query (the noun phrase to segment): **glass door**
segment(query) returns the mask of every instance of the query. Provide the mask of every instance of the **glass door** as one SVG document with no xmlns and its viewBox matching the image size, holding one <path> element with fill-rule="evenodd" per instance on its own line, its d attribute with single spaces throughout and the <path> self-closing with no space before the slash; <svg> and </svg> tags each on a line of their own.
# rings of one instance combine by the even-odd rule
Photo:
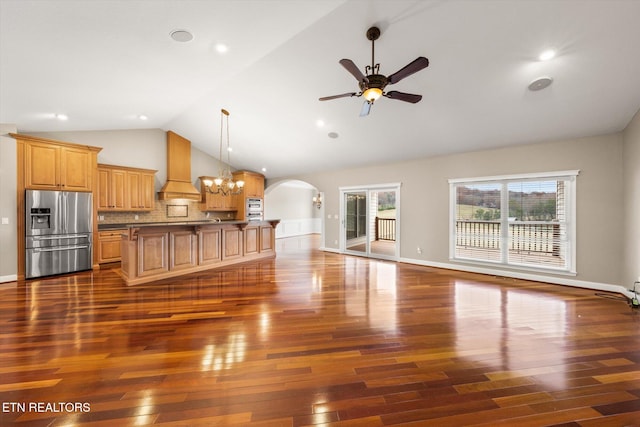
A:
<svg viewBox="0 0 640 427">
<path fill-rule="evenodd" d="M 344 216 L 343 220 L 344 226 L 344 250 L 347 252 L 354 252 L 360 254 L 368 254 L 367 221 L 367 191 L 355 191 L 353 192 L 345 192 L 343 196 L 344 208 Z"/>
<path fill-rule="evenodd" d="M 380 186 L 341 188 L 341 195 L 342 199 L 341 208 L 342 227 L 340 248 L 342 252 L 382 259 L 397 260 L 399 256 L 399 210 L 400 184 L 389 184 Z"/>
<path fill-rule="evenodd" d="M 398 253 L 397 225 L 397 214 L 398 210 L 397 205 L 398 193 L 398 189 L 377 189 L 369 191 L 370 209 L 369 230 L 370 228 L 369 251 L 372 257 L 390 259 L 397 257 Z"/>
</svg>

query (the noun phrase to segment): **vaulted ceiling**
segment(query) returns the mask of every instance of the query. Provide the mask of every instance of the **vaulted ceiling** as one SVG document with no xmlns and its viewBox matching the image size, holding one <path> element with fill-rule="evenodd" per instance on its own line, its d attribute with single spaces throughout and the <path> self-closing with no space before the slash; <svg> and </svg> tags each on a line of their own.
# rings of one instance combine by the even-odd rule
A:
<svg viewBox="0 0 640 427">
<path fill-rule="evenodd" d="M 467 151 L 622 131 L 640 107 L 640 0 L 493 1 L 306 0 L 107 0 L 0 0 L 0 122 L 16 124 L 19 132 L 160 128 L 174 131 L 191 140 L 194 146 L 217 157 L 220 141 L 220 108 L 229 110 L 231 161 L 234 168 L 261 171 L 269 178 Z M 430 59 L 430 66 L 392 86 L 394 90 L 424 95 L 417 105 L 385 98 L 376 101 L 368 117 L 359 117 L 363 99 L 354 97 L 321 102 L 318 97 L 358 91 L 357 81 L 337 61 L 349 58 L 362 69 L 371 63 L 371 43 L 364 34 L 373 24 L 382 30 L 374 48 L 381 74 L 389 75 L 421 55 Z M 554 81 L 548 88 L 533 92 L 526 88 L 534 80 L 545 75 Z M 190 42 L 176 42 L 169 36 L 173 30 L 187 30 L 194 36 Z M 541 62 L 537 55 L 549 48 L 557 50 L 555 58 Z M 219 44 L 227 45 L 227 53 L 216 51 Z M 55 114 L 67 114 L 68 120 L 56 120 Z"/>
</svg>

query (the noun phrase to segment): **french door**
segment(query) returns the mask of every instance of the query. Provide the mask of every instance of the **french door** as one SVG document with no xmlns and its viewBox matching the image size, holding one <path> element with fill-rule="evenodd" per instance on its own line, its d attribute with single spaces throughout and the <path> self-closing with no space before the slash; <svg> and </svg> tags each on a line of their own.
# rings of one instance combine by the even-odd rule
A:
<svg viewBox="0 0 640 427">
<path fill-rule="evenodd" d="M 399 208 L 400 184 L 387 184 L 374 186 L 358 187 L 346 187 L 340 188 L 341 196 L 341 233 L 340 250 L 345 253 L 383 259 L 397 260 L 399 256 Z"/>
</svg>

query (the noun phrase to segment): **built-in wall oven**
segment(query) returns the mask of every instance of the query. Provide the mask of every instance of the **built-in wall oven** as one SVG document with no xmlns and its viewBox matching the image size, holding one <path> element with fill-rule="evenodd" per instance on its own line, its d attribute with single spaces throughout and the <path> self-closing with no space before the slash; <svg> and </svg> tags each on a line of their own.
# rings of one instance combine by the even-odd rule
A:
<svg viewBox="0 0 640 427">
<path fill-rule="evenodd" d="M 246 198 L 246 220 L 250 221 L 254 220 L 257 221 L 261 221 L 263 218 L 263 203 L 262 199 L 258 198 Z"/>
<path fill-rule="evenodd" d="M 83 192 L 50 191 L 38 190 L 26 190 L 25 195 L 25 248 L 26 252 L 25 263 L 25 278 L 31 278 L 86 270 L 92 268 L 92 194 Z"/>
</svg>

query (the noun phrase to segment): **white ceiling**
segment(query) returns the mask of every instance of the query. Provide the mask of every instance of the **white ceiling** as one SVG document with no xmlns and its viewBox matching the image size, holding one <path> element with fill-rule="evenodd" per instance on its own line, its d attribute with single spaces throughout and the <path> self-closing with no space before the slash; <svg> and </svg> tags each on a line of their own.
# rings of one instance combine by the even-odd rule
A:
<svg viewBox="0 0 640 427">
<path fill-rule="evenodd" d="M 234 168 L 259 171 L 264 167 L 269 178 L 519 144 L 608 133 L 623 130 L 640 106 L 640 0 L 493 1 L 305 0 L 136 0 L 124 1 L 0 0 L 0 122 L 16 124 L 20 133 L 57 131 L 151 128 L 170 129 L 191 140 L 193 145 L 217 157 L 220 137 L 220 108 L 230 110 L 231 162 Z M 366 29 L 376 24 L 383 32 L 375 47 L 381 74 L 389 75 L 419 56 L 428 56 L 431 66 L 386 89 L 424 95 L 417 105 L 382 97 L 367 118 L 358 117 L 363 98 L 345 98 L 321 102 L 318 97 L 357 91 L 357 81 L 337 62 L 344 57 L 352 60 L 362 69 L 371 62 L 371 42 L 365 38 Z M 541 76 L 553 77 L 553 85 L 539 92 L 527 91 L 528 83 Z M 177 43 L 168 36 L 175 29 L 188 29 L 195 37 L 188 43 Z M 558 50 L 558 57 L 543 63 L 535 57 L 550 46 Z M 222 56 L 213 48 L 219 41 L 228 45 L 229 51 Z M 55 112 L 69 115 L 67 122 L 53 119 Z M 328 132 L 337 132 L 339 138 L 328 138 Z M 137 118 L 141 113 L 150 118 L 144 122 Z M 320 119 L 326 123 L 321 129 L 315 123 Z"/>
</svg>

